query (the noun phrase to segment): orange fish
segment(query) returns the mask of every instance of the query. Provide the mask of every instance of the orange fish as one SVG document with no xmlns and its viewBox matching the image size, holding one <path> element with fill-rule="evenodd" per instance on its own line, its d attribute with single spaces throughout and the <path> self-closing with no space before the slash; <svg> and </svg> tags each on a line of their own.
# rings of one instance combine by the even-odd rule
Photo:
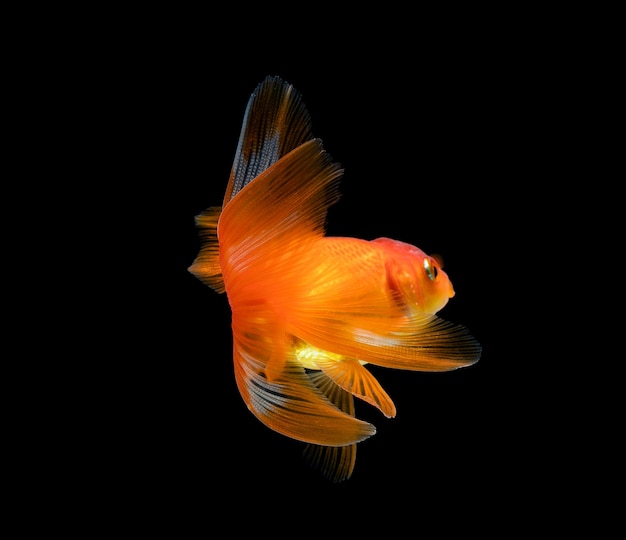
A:
<svg viewBox="0 0 626 540">
<path fill-rule="evenodd" d="M 250 96 L 222 207 L 211 207 L 196 217 L 202 246 L 189 271 L 219 293 L 226 292 L 232 313 L 233 359 L 237 386 L 249 410 L 268 427 L 284 435 L 305 443 L 304 457 L 334 483 L 348 479 L 354 470 L 357 444 L 376 433 L 374 425 L 356 418 L 353 395 L 376 407 L 387 417 L 395 417 L 395 404 L 365 365 L 369 364 L 414 371 L 446 371 L 473 364 L 480 358 L 481 347 L 465 328 L 445 321 L 435 316 L 455 293 L 439 259 L 409 244 L 387 238 L 371 240 L 325 236 L 327 209 L 339 199 L 340 166 L 324 151 L 321 140 L 312 136 L 310 118 L 298 90 L 278 77 L 267 77 Z"/>
</svg>

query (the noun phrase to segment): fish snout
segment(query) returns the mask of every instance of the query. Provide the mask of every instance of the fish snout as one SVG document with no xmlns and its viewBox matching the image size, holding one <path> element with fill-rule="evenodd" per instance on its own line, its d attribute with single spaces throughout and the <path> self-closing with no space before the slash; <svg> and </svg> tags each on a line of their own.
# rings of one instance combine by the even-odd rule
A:
<svg viewBox="0 0 626 540">
<path fill-rule="evenodd" d="M 455 295 L 455 291 L 451 282 L 448 279 L 448 298 L 453 298 Z"/>
</svg>

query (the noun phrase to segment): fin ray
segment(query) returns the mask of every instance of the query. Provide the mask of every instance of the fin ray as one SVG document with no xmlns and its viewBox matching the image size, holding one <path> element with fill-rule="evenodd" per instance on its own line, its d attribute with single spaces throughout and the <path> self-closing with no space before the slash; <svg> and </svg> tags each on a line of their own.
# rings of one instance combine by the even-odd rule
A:
<svg viewBox="0 0 626 540">
<path fill-rule="evenodd" d="M 239 343 L 235 343 L 234 352 L 236 382 L 242 396 L 248 407 L 258 419 L 272 429 L 284 435 L 304 442 L 327 446 L 343 446 L 364 440 L 375 433 L 375 428 L 372 424 L 359 420 L 337 408 L 318 388 L 314 386 L 302 367 L 296 362 L 287 361 L 280 378 L 270 382 L 264 375 L 264 362 L 248 354 Z"/>
<path fill-rule="evenodd" d="M 326 478 L 335 483 L 349 479 L 353 472 L 356 461 L 357 444 L 338 447 L 323 446 L 312 444 L 306 444 L 303 450 L 303 457 L 307 463 L 321 472 Z M 352 395 L 338 386 L 322 371 L 308 372 L 309 377 L 315 386 L 326 395 L 333 404 L 350 416 L 355 416 L 354 400 Z"/>
<path fill-rule="evenodd" d="M 354 470 L 356 459 L 357 444 L 352 444 L 347 446 L 337 447 L 322 446 L 311 444 L 307 444 L 303 450 L 303 457 L 307 463 L 321 472 L 323 476 L 334 483 L 339 483 L 350 478 Z"/>
<path fill-rule="evenodd" d="M 397 321 L 392 331 L 387 320 L 378 321 L 349 313 L 333 313 L 333 316 L 314 314 L 297 319 L 293 332 L 301 339 L 318 348 L 380 366 L 397 369 L 421 371 L 448 371 L 474 364 L 480 358 L 481 346 L 464 326 L 451 323 L 434 315 L 413 315 Z"/>
<path fill-rule="evenodd" d="M 222 254 L 223 272 L 226 280 L 230 276 L 257 281 L 261 265 L 265 270 L 268 261 L 284 261 L 293 250 L 303 251 L 306 242 L 323 237 L 327 208 L 339 199 L 338 183 L 342 170 L 323 149 L 319 140 L 315 139 L 300 146 L 276 163 L 242 191 L 223 209 L 218 226 L 219 245 L 227 246 L 227 251 Z M 285 281 L 273 271 L 278 283 Z"/>
<path fill-rule="evenodd" d="M 218 223 L 221 211 L 221 207 L 211 207 L 196 216 L 195 221 L 199 231 L 201 247 L 198 255 L 188 270 L 199 279 L 217 292 L 220 293 L 226 292 L 219 260 L 219 247 L 217 235 L 217 231 Z"/>
<path fill-rule="evenodd" d="M 302 100 L 301 95 L 295 88 L 278 77 L 270 76 L 260 83 L 250 97 L 245 112 L 237 148 L 223 203 L 224 207 L 246 186 L 290 151 L 312 138 L 310 116 Z"/>
<path fill-rule="evenodd" d="M 381 386 L 375 377 L 357 360 L 352 358 L 345 358 L 341 360 L 328 359 L 316 359 L 316 362 L 326 375 L 337 385 L 346 391 L 376 407 L 388 418 L 395 417 L 396 413 L 395 405 L 389 396 Z"/>
</svg>

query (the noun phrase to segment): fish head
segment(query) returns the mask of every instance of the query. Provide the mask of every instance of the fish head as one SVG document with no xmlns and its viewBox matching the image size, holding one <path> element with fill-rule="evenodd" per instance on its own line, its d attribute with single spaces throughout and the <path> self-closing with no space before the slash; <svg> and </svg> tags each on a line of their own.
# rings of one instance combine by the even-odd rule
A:
<svg viewBox="0 0 626 540">
<path fill-rule="evenodd" d="M 383 250 L 385 259 L 386 284 L 390 291 L 397 301 L 410 310 L 426 314 L 434 314 L 441 310 L 454 295 L 455 291 L 447 274 L 442 268 L 442 258 L 437 255 L 429 255 L 415 246 L 399 241 L 386 238 L 379 238 L 373 241 Z"/>
</svg>

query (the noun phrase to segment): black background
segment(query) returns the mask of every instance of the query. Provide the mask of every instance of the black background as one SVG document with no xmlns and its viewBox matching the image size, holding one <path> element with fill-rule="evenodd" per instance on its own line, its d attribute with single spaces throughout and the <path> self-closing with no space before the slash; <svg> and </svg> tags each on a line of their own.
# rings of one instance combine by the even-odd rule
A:
<svg viewBox="0 0 626 540">
<path fill-rule="evenodd" d="M 419 528 L 412 520 L 430 520 L 430 526 L 492 529 L 491 511 L 507 517 L 507 526 L 524 526 L 526 510 L 536 516 L 545 513 L 563 467 L 558 448 L 547 443 L 560 428 L 558 412 L 541 410 L 545 384 L 536 357 L 540 344 L 532 318 L 537 309 L 527 281 L 542 264 L 536 253 L 551 250 L 555 241 L 542 227 L 543 190 L 555 112 L 558 51 L 537 50 L 535 37 L 513 25 L 449 28 L 439 19 L 436 31 L 424 33 L 426 23 L 382 37 L 371 29 L 352 42 L 332 21 L 320 22 L 315 33 L 277 26 L 245 34 L 229 20 L 212 18 L 200 27 L 184 17 L 170 23 L 162 12 L 154 25 L 150 17 L 99 29 L 95 40 L 87 27 L 58 50 L 40 51 L 41 79 L 61 100 L 50 99 L 41 109 L 71 132 L 63 156 L 50 155 L 50 163 L 80 182 L 69 187 L 80 213 L 70 224 L 80 256 L 76 273 L 87 277 L 84 304 L 96 307 L 96 316 L 86 316 L 78 383 L 70 385 L 81 399 L 68 398 L 67 433 L 81 441 L 68 452 L 75 494 L 86 493 L 81 512 L 131 518 L 158 526 L 161 520 L 175 528 L 181 521 L 208 531 L 218 522 L 234 528 L 250 523 L 278 524 L 285 515 L 339 517 L 349 528 L 355 517 Z M 397 405 L 397 418 L 388 420 L 364 403 L 357 403 L 357 416 L 376 424 L 379 433 L 359 446 L 355 471 L 350 480 L 333 486 L 302 461 L 300 444 L 268 430 L 246 409 L 233 380 L 229 303 L 187 272 L 200 247 L 193 216 L 222 201 L 249 95 L 267 75 L 279 75 L 299 89 L 312 117 L 314 133 L 345 170 L 341 185 L 342 199 L 328 211 L 328 234 L 366 238 L 388 236 L 441 255 L 457 294 L 439 315 L 468 327 L 484 348 L 480 361 L 471 367 L 440 374 L 371 369 Z M 526 489 L 546 498 L 519 507 L 510 502 Z M 355 533 L 370 527 L 357 519 Z"/>
<path fill-rule="evenodd" d="M 158 466 L 149 482 L 171 484 L 181 490 L 205 487 L 207 495 L 236 487 L 239 493 L 251 490 L 251 497 L 278 497 L 285 504 L 315 492 L 330 504 L 347 496 L 375 500 L 378 496 L 397 498 L 408 489 L 415 496 L 441 492 L 436 497 L 472 498 L 488 472 L 494 488 L 520 478 L 519 463 L 513 467 L 506 456 L 530 435 L 513 397 L 516 371 L 525 367 L 514 364 L 501 305 L 511 301 L 502 273 L 506 238 L 512 236 L 505 199 L 512 197 L 525 167 L 509 146 L 510 122 L 517 122 L 520 114 L 506 91 L 506 74 L 497 77 L 498 65 L 456 60 L 451 64 L 421 66 L 405 71 L 383 61 L 357 69 L 348 57 L 332 63 L 260 62 L 224 73 L 203 65 L 198 74 L 191 64 L 167 64 L 179 82 L 172 93 L 158 93 L 168 118 L 155 106 L 156 150 L 146 157 L 158 179 L 144 177 L 146 228 L 137 246 L 150 246 L 146 269 L 162 278 L 149 293 L 161 320 L 145 329 L 146 344 L 166 342 L 154 348 L 158 358 L 147 370 L 148 393 L 143 414 L 158 445 Z M 345 167 L 341 200 L 328 213 L 328 234 L 373 238 L 385 236 L 413 243 L 428 252 L 441 253 L 457 294 L 440 315 L 468 327 L 485 348 L 479 364 L 443 375 L 372 369 L 397 404 L 397 418 L 387 420 L 366 404 L 358 403 L 358 416 L 376 424 L 379 433 L 359 446 L 354 477 L 340 485 L 330 485 L 300 459 L 301 445 L 268 430 L 246 410 L 233 381 L 228 299 L 213 292 L 186 271 L 200 247 L 192 218 L 206 207 L 221 203 L 249 94 L 269 74 L 283 77 L 301 92 L 312 116 L 314 134 L 323 139 L 326 150 Z"/>
</svg>

